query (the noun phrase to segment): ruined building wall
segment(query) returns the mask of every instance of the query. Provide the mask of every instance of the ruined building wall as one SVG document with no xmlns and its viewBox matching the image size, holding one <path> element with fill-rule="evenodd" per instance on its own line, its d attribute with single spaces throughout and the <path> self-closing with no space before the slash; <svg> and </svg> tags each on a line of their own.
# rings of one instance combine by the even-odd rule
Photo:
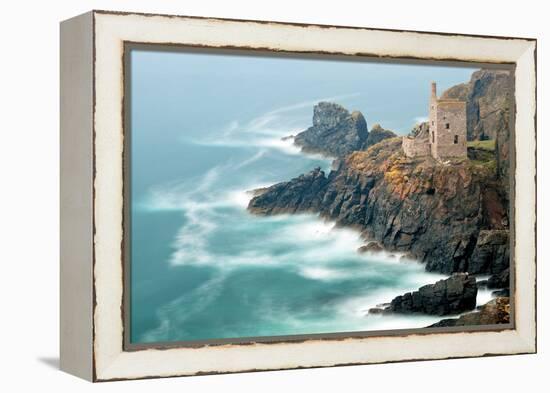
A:
<svg viewBox="0 0 550 393">
<path fill-rule="evenodd" d="M 430 145 L 427 138 L 422 138 L 422 139 L 405 136 L 402 143 L 403 150 L 406 156 L 410 157 L 414 157 L 425 156 L 430 154 Z"/>
<path fill-rule="evenodd" d="M 466 118 L 466 103 L 462 101 L 439 100 L 436 107 L 435 122 L 435 140 L 432 146 L 432 155 L 434 158 L 441 159 L 449 157 L 467 157 L 466 133 L 467 131 Z"/>
<path fill-rule="evenodd" d="M 429 139 L 428 143 L 430 144 L 429 148 L 432 156 L 435 157 L 437 156 L 434 143 L 436 142 L 435 138 L 437 126 L 437 100 L 438 102 L 436 86 L 435 82 L 431 82 L 431 92 L 429 112 Z"/>
<path fill-rule="evenodd" d="M 409 157 L 414 157 L 430 155 L 434 158 L 438 159 L 467 157 L 467 129 L 466 102 L 453 99 L 438 99 L 436 85 L 433 81 L 431 87 L 431 93 L 429 106 L 428 135 L 420 137 L 420 135 L 413 137 L 408 136 L 403 138 L 402 144 L 404 153 Z"/>
</svg>

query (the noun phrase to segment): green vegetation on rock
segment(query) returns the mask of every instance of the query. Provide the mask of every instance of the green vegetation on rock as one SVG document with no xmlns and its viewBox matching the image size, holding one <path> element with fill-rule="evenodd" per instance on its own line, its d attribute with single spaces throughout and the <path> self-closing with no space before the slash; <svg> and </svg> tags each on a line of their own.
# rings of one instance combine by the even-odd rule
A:
<svg viewBox="0 0 550 393">
<path fill-rule="evenodd" d="M 480 140 L 468 141 L 467 143 L 467 147 L 472 148 L 493 152 L 495 151 L 496 143 L 497 142 L 493 139 L 488 139 L 490 140 Z"/>
</svg>

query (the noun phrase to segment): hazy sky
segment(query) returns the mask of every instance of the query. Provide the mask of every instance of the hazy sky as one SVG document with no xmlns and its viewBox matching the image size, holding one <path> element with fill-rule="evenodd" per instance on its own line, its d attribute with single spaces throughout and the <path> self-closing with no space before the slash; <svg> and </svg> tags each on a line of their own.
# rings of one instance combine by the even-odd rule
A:
<svg viewBox="0 0 550 393">
<path fill-rule="evenodd" d="M 426 115 L 431 80 L 436 81 L 440 92 L 455 84 L 467 81 L 475 69 L 421 65 L 378 63 L 369 62 L 263 56 L 173 52 L 162 52 L 134 50 L 132 54 L 132 86 L 134 90 L 134 104 L 141 110 L 145 104 L 148 110 L 135 116 L 143 116 L 156 124 L 173 124 L 175 120 L 189 132 L 204 132 L 203 128 L 214 128 L 236 119 L 248 119 L 278 108 L 331 97 L 343 97 L 337 101 L 349 109 L 362 111 L 369 125 L 380 122 L 384 126 L 402 134 L 408 132 L 414 124 L 415 118 Z M 312 114 L 312 108 L 303 108 L 302 114 Z"/>
<path fill-rule="evenodd" d="M 358 61 L 350 61 L 273 56 L 243 55 L 220 53 L 132 50 L 131 61 L 132 164 L 137 176 L 133 185 L 146 187 L 153 182 L 200 171 L 207 165 L 204 161 L 205 147 L 196 140 L 221 141 L 228 145 L 268 134 L 275 138 L 297 133 L 311 125 L 314 104 L 322 100 L 335 101 L 350 110 L 360 110 L 364 115 L 370 128 L 376 123 L 399 134 L 407 134 L 417 122 L 427 116 L 431 81 L 437 81 L 440 92 L 453 85 L 468 81 L 474 69 L 465 68 Z M 177 164 L 183 155 L 186 159 L 185 168 Z M 228 150 L 219 149 L 216 154 L 231 154 Z"/>
</svg>

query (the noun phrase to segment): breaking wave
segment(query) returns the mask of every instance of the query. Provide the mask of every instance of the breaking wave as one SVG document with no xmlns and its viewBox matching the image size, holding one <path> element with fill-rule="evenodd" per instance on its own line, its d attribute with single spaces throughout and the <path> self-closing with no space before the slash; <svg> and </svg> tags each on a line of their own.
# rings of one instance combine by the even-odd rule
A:
<svg viewBox="0 0 550 393">
<path fill-rule="evenodd" d="M 300 154 L 300 148 L 294 145 L 292 136 L 308 128 L 311 122 L 311 108 L 320 101 L 342 101 L 359 96 L 359 92 L 343 95 L 313 99 L 277 108 L 262 114 L 246 122 L 242 123 L 237 120 L 233 120 L 223 128 L 221 135 L 216 132 L 214 136 L 197 139 L 189 139 L 185 141 L 200 145 L 224 147 L 249 147 L 253 146 L 264 148 L 275 149 L 285 154 L 294 155 Z M 299 111 L 308 108 L 308 116 Z"/>
<path fill-rule="evenodd" d="M 365 317 L 367 310 L 398 295 L 435 281 L 441 276 L 425 272 L 423 266 L 396 253 L 360 254 L 356 251 L 364 242 L 357 230 L 338 227 L 314 214 L 284 215 L 266 217 L 249 214 L 246 208 L 255 190 L 294 177 L 319 165 L 327 171 L 332 162 L 328 158 L 301 154 L 291 138 L 280 139 L 304 128 L 307 123 L 293 112 L 319 102 L 315 100 L 276 109 L 257 117 L 244 125 L 234 121 L 227 125 L 220 138 L 196 140 L 185 142 L 231 149 L 235 154 L 213 165 L 203 173 L 192 178 L 167 183 L 150 189 L 145 199 L 136 202 L 134 208 L 146 214 L 165 212 L 179 215 L 182 222 L 170 246 L 167 269 L 201 269 L 209 273 L 206 279 L 156 309 L 157 325 L 141 334 L 141 342 L 330 332 L 421 327 L 437 321 L 437 317 Z"/>
</svg>

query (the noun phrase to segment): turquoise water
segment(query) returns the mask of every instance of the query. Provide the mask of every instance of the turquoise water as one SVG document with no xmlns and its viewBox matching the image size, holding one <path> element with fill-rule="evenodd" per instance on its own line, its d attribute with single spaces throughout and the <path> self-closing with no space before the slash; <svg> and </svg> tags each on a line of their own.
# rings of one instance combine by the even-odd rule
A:
<svg viewBox="0 0 550 393">
<path fill-rule="evenodd" d="M 305 155 L 282 137 L 299 132 L 310 125 L 313 105 L 321 100 L 335 101 L 352 110 L 362 110 L 370 127 L 376 122 L 403 134 L 426 115 L 430 80 L 436 80 L 442 89 L 469 79 L 472 69 L 262 57 L 254 57 L 134 50 L 131 59 L 132 106 L 131 309 L 131 341 L 135 343 L 338 332 L 421 327 L 439 320 L 431 317 L 364 316 L 368 308 L 442 277 L 424 272 L 423 266 L 395 255 L 361 256 L 355 251 L 362 243 L 356 231 L 338 228 L 314 215 L 262 217 L 249 214 L 246 209 L 251 190 L 291 178 L 319 166 L 328 172 L 332 161 L 319 156 Z"/>
</svg>

